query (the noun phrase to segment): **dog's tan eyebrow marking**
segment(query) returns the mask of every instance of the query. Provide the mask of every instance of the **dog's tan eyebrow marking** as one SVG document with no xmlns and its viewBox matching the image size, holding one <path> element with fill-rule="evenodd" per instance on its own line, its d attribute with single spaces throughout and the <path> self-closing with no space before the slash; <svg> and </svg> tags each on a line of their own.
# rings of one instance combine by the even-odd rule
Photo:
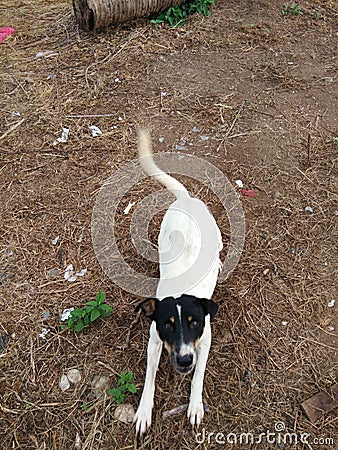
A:
<svg viewBox="0 0 338 450">
<path fill-rule="evenodd" d="M 188 316 L 188 318 L 187 318 L 189 322 L 191 322 L 193 318 L 192 316 Z"/>
<path fill-rule="evenodd" d="M 169 316 L 169 321 L 172 323 L 176 322 L 175 321 L 174 317 L 172 315 L 170 318 Z"/>
</svg>

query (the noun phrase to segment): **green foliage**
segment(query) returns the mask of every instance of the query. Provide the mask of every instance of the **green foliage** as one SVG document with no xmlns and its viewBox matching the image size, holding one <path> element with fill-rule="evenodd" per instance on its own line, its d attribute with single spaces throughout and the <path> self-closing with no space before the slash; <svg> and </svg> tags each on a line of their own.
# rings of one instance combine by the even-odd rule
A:
<svg viewBox="0 0 338 450">
<path fill-rule="evenodd" d="M 151 23 L 156 25 L 161 24 L 167 22 L 171 28 L 181 27 L 185 24 L 189 15 L 196 13 L 206 16 L 210 16 L 210 5 L 215 5 L 215 0 L 191 0 L 181 5 L 176 5 L 160 13 L 155 17 L 151 18 Z"/>
<path fill-rule="evenodd" d="M 88 411 L 88 404 L 85 402 L 83 402 L 81 406 L 82 411 L 84 412 Z"/>
<path fill-rule="evenodd" d="M 318 20 L 322 18 L 323 17 L 321 13 L 317 11 L 314 11 L 313 15 L 313 19 L 316 20 Z"/>
<path fill-rule="evenodd" d="M 283 15 L 291 14 L 292 15 L 301 15 L 304 13 L 301 11 L 301 7 L 295 2 L 292 2 L 291 5 L 284 5 L 282 12 Z"/>
<path fill-rule="evenodd" d="M 87 326 L 101 317 L 106 317 L 110 316 L 113 312 L 112 307 L 105 302 L 105 295 L 100 289 L 96 296 L 95 300 L 87 302 L 85 308 L 81 309 L 77 308 L 71 311 L 71 316 L 67 322 L 68 327 L 72 329 L 76 332 L 80 332 Z"/>
<path fill-rule="evenodd" d="M 113 396 L 114 401 L 118 404 L 122 403 L 125 399 L 128 392 L 134 394 L 138 391 L 137 390 L 136 386 L 132 383 L 133 373 L 134 372 L 128 372 L 127 374 L 122 371 L 120 374 L 120 379 L 119 379 L 117 387 L 109 390 L 109 394 Z"/>
<path fill-rule="evenodd" d="M 332 137 L 332 142 L 336 145 L 338 145 L 338 135 L 335 135 L 335 133 Z"/>
</svg>

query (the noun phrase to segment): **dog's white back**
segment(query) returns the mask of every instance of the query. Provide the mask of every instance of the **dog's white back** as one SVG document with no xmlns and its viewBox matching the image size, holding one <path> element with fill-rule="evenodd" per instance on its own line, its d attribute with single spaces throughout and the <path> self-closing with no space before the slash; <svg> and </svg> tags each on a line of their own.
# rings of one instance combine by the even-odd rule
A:
<svg viewBox="0 0 338 450">
<path fill-rule="evenodd" d="M 160 279 L 157 290 L 157 298 L 161 299 L 170 296 L 176 298 L 184 294 L 193 295 L 197 297 L 210 299 L 214 291 L 221 263 L 219 255 L 223 245 L 220 232 L 215 220 L 201 200 L 188 197 L 178 199 L 170 206 L 165 215 L 162 222 L 158 240 L 160 267 Z"/>
</svg>

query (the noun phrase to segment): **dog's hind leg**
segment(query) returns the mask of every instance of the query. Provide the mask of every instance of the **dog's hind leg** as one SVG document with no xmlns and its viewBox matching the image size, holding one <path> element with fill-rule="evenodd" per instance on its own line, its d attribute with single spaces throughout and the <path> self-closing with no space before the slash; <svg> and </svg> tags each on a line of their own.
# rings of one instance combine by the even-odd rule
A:
<svg viewBox="0 0 338 450">
<path fill-rule="evenodd" d="M 147 367 L 144 387 L 139 406 L 134 418 L 134 422 L 136 427 L 136 432 L 142 435 L 151 424 L 153 403 L 155 388 L 155 379 L 161 354 L 163 344 L 158 335 L 155 323 L 153 321 L 150 330 L 150 337 L 147 352 Z"/>
<path fill-rule="evenodd" d="M 199 425 L 203 418 L 204 414 L 204 409 L 202 399 L 204 376 L 211 342 L 211 338 L 210 315 L 207 315 L 205 321 L 205 328 L 198 345 L 197 354 L 197 359 L 194 374 L 192 378 L 190 400 L 187 414 L 192 425 Z"/>
</svg>

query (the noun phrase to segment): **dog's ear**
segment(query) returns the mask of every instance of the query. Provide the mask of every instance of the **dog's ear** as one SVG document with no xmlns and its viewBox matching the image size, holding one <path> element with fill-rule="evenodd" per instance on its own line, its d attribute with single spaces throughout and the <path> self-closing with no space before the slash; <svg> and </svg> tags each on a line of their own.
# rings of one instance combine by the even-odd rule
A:
<svg viewBox="0 0 338 450">
<path fill-rule="evenodd" d="M 205 315 L 210 314 L 211 321 L 214 318 L 218 310 L 218 307 L 217 303 L 210 299 L 199 299 L 200 302 L 205 312 Z"/>
<path fill-rule="evenodd" d="M 139 304 L 138 304 L 135 309 L 135 313 L 142 309 L 143 314 L 147 317 L 151 319 L 153 319 L 154 314 L 156 310 L 157 305 L 159 301 L 157 298 L 148 298 Z"/>
</svg>

